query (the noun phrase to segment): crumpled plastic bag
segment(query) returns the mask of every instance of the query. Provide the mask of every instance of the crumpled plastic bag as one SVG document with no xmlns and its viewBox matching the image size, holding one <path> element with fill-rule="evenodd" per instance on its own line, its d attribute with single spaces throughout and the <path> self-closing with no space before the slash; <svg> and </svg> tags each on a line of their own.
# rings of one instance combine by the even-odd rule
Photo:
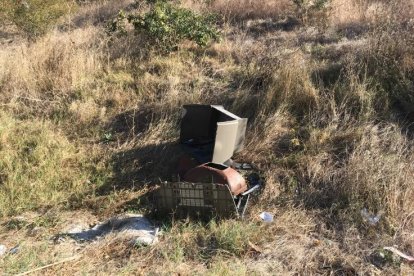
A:
<svg viewBox="0 0 414 276">
<path fill-rule="evenodd" d="M 65 235 L 67 235 L 78 241 L 92 241 L 112 233 L 121 238 L 129 238 L 139 245 L 150 245 L 157 242 L 158 228 L 154 227 L 148 219 L 141 215 L 132 214 L 112 218 L 89 229 L 80 229 L 76 227 L 66 232 Z"/>
</svg>

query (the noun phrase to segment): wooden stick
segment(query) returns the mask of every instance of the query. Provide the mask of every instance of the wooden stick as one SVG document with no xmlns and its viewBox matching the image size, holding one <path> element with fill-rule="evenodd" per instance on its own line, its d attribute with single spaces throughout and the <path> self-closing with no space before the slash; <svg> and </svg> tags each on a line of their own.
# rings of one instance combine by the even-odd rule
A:
<svg viewBox="0 0 414 276">
<path fill-rule="evenodd" d="M 77 260 L 82 256 L 75 256 L 73 257 L 67 258 L 57 262 L 47 265 L 31 270 L 23 273 L 17 274 L 17 276 L 27 275 L 31 273 L 45 269 L 56 265 L 71 261 Z"/>
<path fill-rule="evenodd" d="M 401 257 L 408 261 L 410 263 L 414 263 L 414 257 L 407 255 L 394 247 L 385 247 L 382 249 L 387 250 L 395 254 L 396 254 Z"/>
</svg>

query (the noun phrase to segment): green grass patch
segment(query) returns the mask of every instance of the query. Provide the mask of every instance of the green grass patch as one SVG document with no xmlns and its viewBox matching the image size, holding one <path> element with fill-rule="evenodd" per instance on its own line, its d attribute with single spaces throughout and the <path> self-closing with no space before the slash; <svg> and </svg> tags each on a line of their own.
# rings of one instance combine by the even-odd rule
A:
<svg viewBox="0 0 414 276">
<path fill-rule="evenodd" d="M 167 234 L 167 239 L 161 251 L 161 255 L 166 261 L 176 263 L 181 263 L 189 260 L 193 260 L 207 262 L 211 261 L 215 258 L 222 255 L 229 256 L 242 257 L 248 251 L 249 245 L 249 241 L 258 243 L 260 239 L 259 234 L 260 232 L 258 224 L 236 220 L 230 220 L 217 222 L 213 220 L 206 225 L 201 223 L 189 222 L 178 222 L 166 230 Z"/>
<path fill-rule="evenodd" d="M 86 153 L 81 151 L 53 127 L 51 123 L 32 120 L 19 121 L 6 114 L 0 112 L 0 214 L 4 216 L 16 214 L 26 210 L 65 203 L 70 198 L 80 197 L 94 185 L 93 181 L 96 169 L 91 165 Z"/>
<path fill-rule="evenodd" d="M 36 245 L 23 244 L 18 247 L 18 251 L 14 254 L 10 254 L 6 255 L 0 263 L 0 270 L 7 275 L 14 275 L 19 273 L 23 273 L 32 269 L 46 265 L 53 262 L 48 257 L 45 253 L 49 248 L 47 243 L 44 242 Z"/>
</svg>

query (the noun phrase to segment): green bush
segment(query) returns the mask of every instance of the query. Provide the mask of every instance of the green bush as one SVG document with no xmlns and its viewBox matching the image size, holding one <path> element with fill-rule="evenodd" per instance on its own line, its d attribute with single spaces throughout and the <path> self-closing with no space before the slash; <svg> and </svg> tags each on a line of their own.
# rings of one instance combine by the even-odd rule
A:
<svg viewBox="0 0 414 276">
<path fill-rule="evenodd" d="M 55 24 L 60 17 L 70 12 L 75 6 L 72 1 L 60 0 L 25 0 L 21 1 L 9 0 L 0 0 L 0 3 L 2 7 L 0 11 L 2 18 L 14 24 L 30 38 L 34 38 L 43 34 Z"/>
<path fill-rule="evenodd" d="M 132 25 L 136 33 L 143 35 L 146 39 L 145 40 L 150 46 L 158 48 L 162 50 L 171 51 L 176 49 L 179 43 L 185 40 L 193 41 L 199 46 L 206 46 L 212 40 L 217 40 L 219 37 L 219 32 L 215 25 L 215 18 L 211 15 L 203 15 L 197 14 L 192 11 L 175 5 L 166 1 L 150 1 L 150 11 L 142 14 L 131 14 L 127 16 L 121 11 L 116 19 L 109 24 L 109 32 L 118 32 L 125 33 L 125 19 Z"/>
</svg>

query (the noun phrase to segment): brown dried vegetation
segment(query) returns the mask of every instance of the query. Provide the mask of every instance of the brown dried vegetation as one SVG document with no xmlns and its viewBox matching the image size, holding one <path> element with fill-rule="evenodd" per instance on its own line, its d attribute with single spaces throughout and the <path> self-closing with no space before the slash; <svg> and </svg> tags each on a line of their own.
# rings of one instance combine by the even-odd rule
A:
<svg viewBox="0 0 414 276">
<path fill-rule="evenodd" d="M 414 40 L 414 1 L 349 1 L 333 0 L 322 13 L 308 13 L 305 21 L 292 1 L 183 1 L 182 5 L 203 12 L 210 11 L 222 15 L 222 40 L 202 49 L 185 42 L 174 52 L 162 55 L 141 47 L 140 38 L 132 36 L 110 38 L 105 34 L 104 21 L 114 16 L 119 8 L 130 10 L 136 8 L 131 1 L 82 3 L 76 14 L 64 17 L 55 29 L 29 43 L 15 35 L 10 42 L 10 29 L 0 30 L 0 239 L 9 247 L 20 244 L 20 253 L 0 258 L 0 271 L 8 274 L 23 272 L 75 254 L 82 256 L 78 260 L 47 269 L 46 274 L 186 274 L 242 275 L 254 273 L 275 275 L 320 274 L 350 275 L 359 274 L 412 274 L 413 270 L 407 263 L 387 255 L 381 259 L 382 247 L 395 245 L 409 254 L 414 254 L 414 150 L 412 125 L 414 118 Z M 193 221 L 167 220 L 159 244 L 148 248 L 134 248 L 125 242 L 108 237 L 98 245 L 50 244 L 47 238 L 64 230 L 74 217 L 94 222 L 125 211 L 151 213 L 150 192 L 159 179 L 171 180 L 178 152 L 176 145 L 180 106 L 186 103 L 209 103 L 222 104 L 235 113 L 249 118 L 246 149 L 235 158 L 256 164 L 263 172 L 267 182 L 264 192 L 251 206 L 246 220 L 213 221 L 206 225 Z M 360 214 L 364 208 L 375 214 L 383 214 L 377 225 L 368 224 Z M 259 221 L 258 214 L 264 210 L 275 214 L 274 224 L 265 225 Z"/>
</svg>

